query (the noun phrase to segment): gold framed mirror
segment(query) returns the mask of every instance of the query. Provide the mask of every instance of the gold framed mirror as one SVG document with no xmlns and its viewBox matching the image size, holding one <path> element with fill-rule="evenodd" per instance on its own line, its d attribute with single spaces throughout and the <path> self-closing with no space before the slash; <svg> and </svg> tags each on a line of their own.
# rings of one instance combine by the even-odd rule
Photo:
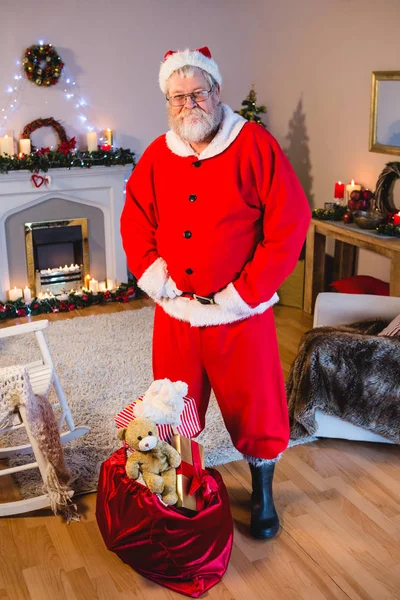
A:
<svg viewBox="0 0 400 600">
<path fill-rule="evenodd" d="M 374 71 L 372 77 L 370 126 L 369 147 L 370 151 L 379 153 L 400 155 L 400 71 Z"/>
</svg>

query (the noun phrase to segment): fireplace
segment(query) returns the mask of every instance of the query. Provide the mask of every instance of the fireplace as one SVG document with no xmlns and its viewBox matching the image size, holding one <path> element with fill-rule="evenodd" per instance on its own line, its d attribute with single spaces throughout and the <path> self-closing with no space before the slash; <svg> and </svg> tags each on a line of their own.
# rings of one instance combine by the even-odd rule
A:
<svg viewBox="0 0 400 600">
<path fill-rule="evenodd" d="M 24 289 L 28 282 L 25 247 L 25 223 L 38 223 L 69 220 L 73 221 L 82 218 L 88 218 L 88 236 L 83 234 L 83 238 L 88 237 L 90 257 L 90 276 L 100 281 L 107 279 L 117 282 L 127 281 L 128 274 L 125 255 L 122 245 L 119 227 L 119 222 L 125 199 L 125 183 L 132 169 L 130 166 L 98 166 L 87 169 L 76 168 L 51 170 L 51 178 L 46 185 L 38 189 L 32 183 L 29 171 L 11 171 L 5 174 L 0 174 L 0 300 L 7 300 L 8 290 L 15 287 Z M 46 264 L 44 268 L 38 268 L 33 262 L 33 272 L 42 270 L 83 264 L 83 277 L 86 273 L 85 256 L 81 259 L 74 256 L 70 246 L 64 246 L 65 250 L 71 253 L 64 260 Z M 62 250 L 62 243 L 71 244 L 61 240 L 57 252 Z M 46 255 L 43 247 L 38 253 Z M 61 236 L 61 226 L 58 230 Z"/>
<path fill-rule="evenodd" d="M 36 295 L 45 292 L 57 295 L 83 286 L 90 271 L 90 265 L 88 239 L 88 228 L 87 219 L 72 219 L 68 220 L 25 223 L 25 242 L 27 271 L 29 286 Z"/>
</svg>

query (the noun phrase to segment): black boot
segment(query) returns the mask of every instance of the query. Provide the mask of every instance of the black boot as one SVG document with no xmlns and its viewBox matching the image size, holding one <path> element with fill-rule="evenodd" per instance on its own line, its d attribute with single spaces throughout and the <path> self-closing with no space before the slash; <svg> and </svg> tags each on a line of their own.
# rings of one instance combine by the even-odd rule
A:
<svg viewBox="0 0 400 600">
<path fill-rule="evenodd" d="M 260 466 L 250 465 L 253 492 L 251 498 L 251 533 L 253 537 L 260 539 L 265 539 L 272 538 L 278 533 L 279 527 L 279 519 L 274 504 L 272 492 L 272 485 L 275 466 L 274 462 L 269 463 L 265 463 Z"/>
</svg>

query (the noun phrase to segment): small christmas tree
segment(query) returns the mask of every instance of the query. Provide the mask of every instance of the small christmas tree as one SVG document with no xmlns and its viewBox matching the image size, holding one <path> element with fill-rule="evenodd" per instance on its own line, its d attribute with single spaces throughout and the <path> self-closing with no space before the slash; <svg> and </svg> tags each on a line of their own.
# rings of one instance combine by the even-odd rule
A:
<svg viewBox="0 0 400 600">
<path fill-rule="evenodd" d="M 264 122 L 260 119 L 259 113 L 266 114 L 267 110 L 265 105 L 257 106 L 257 98 L 256 93 L 254 89 L 254 85 L 253 83 L 251 89 L 246 99 L 242 103 L 243 108 L 235 112 L 239 114 L 249 121 L 258 123 L 265 128 L 267 128 Z"/>
</svg>

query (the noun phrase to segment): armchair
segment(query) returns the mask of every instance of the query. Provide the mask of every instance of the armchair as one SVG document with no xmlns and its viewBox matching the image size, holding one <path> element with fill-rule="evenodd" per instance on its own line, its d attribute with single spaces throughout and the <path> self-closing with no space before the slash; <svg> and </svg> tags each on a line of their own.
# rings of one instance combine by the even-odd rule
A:
<svg viewBox="0 0 400 600">
<path fill-rule="evenodd" d="M 333 293 L 320 293 L 316 301 L 314 317 L 314 327 L 329 326 L 343 324 L 348 324 L 366 319 L 381 318 L 392 320 L 400 313 L 400 298 L 383 296 Z M 336 417 L 329 415 L 317 410 L 315 416 L 317 426 L 316 437 L 338 438 L 351 440 L 390 443 L 388 439 Z"/>
</svg>

